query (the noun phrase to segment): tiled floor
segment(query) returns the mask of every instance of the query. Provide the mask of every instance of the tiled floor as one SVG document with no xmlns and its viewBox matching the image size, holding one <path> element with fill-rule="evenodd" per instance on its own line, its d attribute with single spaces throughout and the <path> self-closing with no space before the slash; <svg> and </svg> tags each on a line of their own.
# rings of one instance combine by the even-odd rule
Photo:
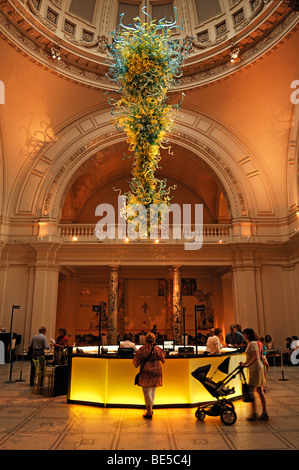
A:
<svg viewBox="0 0 299 470">
<path fill-rule="evenodd" d="M 44 394 L 35 395 L 29 385 L 29 364 L 24 362 L 22 377 L 26 381 L 6 383 L 9 378 L 9 365 L 0 365 L 0 450 L 108 450 L 112 451 L 131 450 L 167 450 L 171 451 L 194 450 L 299 450 L 299 367 L 284 367 L 284 381 L 280 367 L 272 367 L 268 373 L 267 392 L 267 401 L 270 418 L 269 422 L 248 422 L 246 418 L 251 406 L 241 401 L 234 402 L 238 420 L 231 426 L 225 426 L 218 417 L 206 417 L 202 423 L 195 418 L 195 409 L 159 409 L 154 412 L 154 419 L 151 421 L 142 419 L 143 410 L 102 408 L 70 404 L 66 404 L 66 396 L 48 397 L 45 390 Z M 20 379 L 20 362 L 13 365 L 12 380 Z"/>
</svg>

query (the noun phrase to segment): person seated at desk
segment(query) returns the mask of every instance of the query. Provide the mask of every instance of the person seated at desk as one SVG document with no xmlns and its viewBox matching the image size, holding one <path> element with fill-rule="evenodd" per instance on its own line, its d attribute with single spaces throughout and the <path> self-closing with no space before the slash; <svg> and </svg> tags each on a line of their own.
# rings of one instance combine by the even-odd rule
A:
<svg viewBox="0 0 299 470">
<path fill-rule="evenodd" d="M 299 341 L 298 336 L 293 336 L 291 337 L 292 341 L 290 345 L 290 349 L 291 353 L 298 349 L 299 347 Z"/>
<path fill-rule="evenodd" d="M 265 342 L 267 351 L 273 350 L 274 348 L 274 342 L 271 336 L 270 335 L 266 335 L 265 338 Z"/>
<path fill-rule="evenodd" d="M 214 335 L 209 337 L 207 341 L 206 352 L 207 353 L 210 355 L 215 354 L 221 354 L 221 348 L 222 348 L 219 337 L 221 335 L 222 331 L 220 328 L 215 328 L 214 331 Z"/>
<path fill-rule="evenodd" d="M 134 343 L 128 339 L 127 340 L 125 335 L 124 340 L 125 341 L 121 341 L 119 345 L 120 348 L 131 348 L 135 351 L 133 352 L 137 352 L 137 348 L 135 344 L 136 343 Z"/>
<path fill-rule="evenodd" d="M 237 330 L 235 325 L 233 324 L 231 325 L 230 326 L 230 331 L 226 336 L 226 343 L 228 347 L 237 347 L 241 346 L 245 344 L 245 340 L 243 334 L 238 331 Z"/>
<path fill-rule="evenodd" d="M 293 341 L 291 337 L 288 337 L 285 339 L 286 343 L 285 348 L 283 352 L 283 357 L 284 363 L 289 364 L 290 362 L 290 357 L 292 352 L 290 348 L 291 348 L 291 345 L 292 341 Z"/>
</svg>

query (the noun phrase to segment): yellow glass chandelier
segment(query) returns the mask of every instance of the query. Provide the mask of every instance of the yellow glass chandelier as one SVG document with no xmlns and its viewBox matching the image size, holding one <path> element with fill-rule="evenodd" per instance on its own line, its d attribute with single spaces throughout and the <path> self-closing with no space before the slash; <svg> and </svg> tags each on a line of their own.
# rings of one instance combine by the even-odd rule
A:
<svg viewBox="0 0 299 470">
<path fill-rule="evenodd" d="M 166 179 L 160 180 L 154 176 L 161 160 L 160 149 L 165 147 L 170 153 L 170 146 L 165 136 L 172 130 L 181 104 L 170 104 L 167 95 L 168 90 L 177 86 L 178 80 L 182 73 L 183 60 L 188 48 L 180 44 L 180 39 L 172 39 L 171 35 L 174 28 L 183 29 L 177 25 L 176 21 L 169 21 L 161 20 L 157 23 L 146 13 L 146 7 L 142 10 L 148 19 L 147 23 L 142 23 L 139 17 L 134 19 L 134 25 L 126 26 L 122 24 L 122 16 L 118 28 L 112 33 L 113 37 L 112 45 L 108 46 L 110 65 L 108 77 L 119 85 L 117 92 L 121 97 L 117 100 L 109 99 L 114 117 L 113 121 L 116 127 L 126 133 L 130 152 L 133 159 L 130 191 L 125 194 L 127 206 L 141 204 L 147 208 L 154 204 L 170 204 L 170 192 L 172 188 L 168 188 Z"/>
</svg>

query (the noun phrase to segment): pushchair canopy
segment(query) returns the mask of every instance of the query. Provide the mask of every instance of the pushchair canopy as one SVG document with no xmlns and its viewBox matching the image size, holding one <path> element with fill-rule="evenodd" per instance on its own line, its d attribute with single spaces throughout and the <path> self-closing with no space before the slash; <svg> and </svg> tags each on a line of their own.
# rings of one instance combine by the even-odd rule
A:
<svg viewBox="0 0 299 470">
<path fill-rule="evenodd" d="M 194 371 L 191 374 L 195 379 L 202 383 L 207 390 L 213 397 L 217 398 L 231 394 L 233 394 L 235 391 L 234 387 L 230 389 L 230 388 L 225 386 L 227 382 L 231 379 L 230 377 L 231 373 L 227 378 L 226 381 L 222 381 L 216 382 L 211 379 L 213 378 L 208 378 L 207 375 L 212 365 L 207 365 L 199 367 Z M 226 374 L 228 374 L 230 357 L 227 357 L 216 369 Z"/>
</svg>

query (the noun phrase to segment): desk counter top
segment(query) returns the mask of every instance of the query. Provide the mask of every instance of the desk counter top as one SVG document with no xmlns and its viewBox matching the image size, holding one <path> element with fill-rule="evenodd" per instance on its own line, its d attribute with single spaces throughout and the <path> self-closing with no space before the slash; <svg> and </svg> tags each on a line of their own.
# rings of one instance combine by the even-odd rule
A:
<svg viewBox="0 0 299 470">
<path fill-rule="evenodd" d="M 101 406 L 120 407 L 144 407 L 142 388 L 134 384 L 134 378 L 138 371 L 132 364 L 132 358 L 122 358 L 115 356 L 100 356 L 88 354 L 71 355 L 69 388 L 68 395 L 68 403 L 81 403 Z M 170 407 L 195 406 L 201 403 L 210 402 L 215 400 L 202 384 L 190 374 L 200 366 L 210 365 L 208 377 L 217 382 L 222 381 L 226 378 L 226 374 L 217 369 L 228 356 L 229 364 L 228 374 L 237 368 L 240 362 L 244 362 L 244 354 L 233 352 L 234 353 L 215 356 L 204 355 L 178 356 L 180 355 L 166 357 L 166 362 L 162 365 L 163 377 L 163 386 L 156 389 L 155 407 Z M 235 393 L 228 398 L 236 398 L 242 394 L 240 377 L 238 375 L 229 382 L 229 386 L 235 388 Z"/>
</svg>

